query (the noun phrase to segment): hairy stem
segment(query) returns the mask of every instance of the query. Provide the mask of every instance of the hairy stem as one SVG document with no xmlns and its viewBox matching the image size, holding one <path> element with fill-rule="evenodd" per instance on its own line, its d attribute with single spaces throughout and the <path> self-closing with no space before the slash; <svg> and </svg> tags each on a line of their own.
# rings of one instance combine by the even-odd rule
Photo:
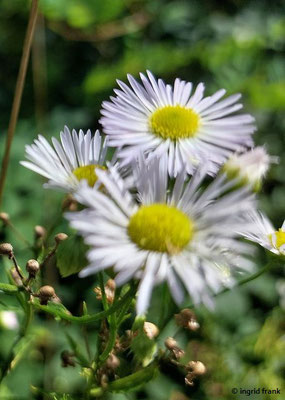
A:
<svg viewBox="0 0 285 400">
<path fill-rule="evenodd" d="M 123 297 L 122 299 L 112 306 L 108 308 L 109 309 L 92 315 L 84 315 L 79 317 L 71 315 L 62 309 L 62 311 L 49 305 L 45 306 L 41 305 L 37 303 L 32 303 L 33 306 L 38 309 L 54 316 L 68 321 L 77 323 L 82 324 L 97 322 L 111 315 L 122 307 L 128 300 L 130 296 L 134 296 L 135 292 L 134 288 L 131 288 Z"/>
</svg>

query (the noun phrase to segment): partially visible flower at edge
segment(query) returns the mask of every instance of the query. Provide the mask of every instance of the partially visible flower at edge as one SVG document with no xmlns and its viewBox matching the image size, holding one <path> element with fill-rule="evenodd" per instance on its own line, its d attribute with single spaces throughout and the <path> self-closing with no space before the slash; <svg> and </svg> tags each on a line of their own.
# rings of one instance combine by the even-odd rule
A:
<svg viewBox="0 0 285 400">
<path fill-rule="evenodd" d="M 59 189 L 65 192 L 74 192 L 78 187 L 81 180 L 86 180 L 90 186 L 94 186 L 97 180 L 97 176 L 95 172 L 95 168 L 104 169 L 105 160 L 108 147 L 106 138 L 104 140 L 97 129 L 93 138 L 89 129 L 85 135 L 81 129 L 78 133 L 73 129 L 72 134 L 66 125 L 60 135 L 61 144 L 56 138 L 52 137 L 53 148 L 43 136 L 39 135 L 32 145 L 26 145 L 26 156 L 29 161 L 21 161 L 20 164 L 49 179 L 48 183 L 44 184 L 45 188 Z"/>
<path fill-rule="evenodd" d="M 117 81 L 121 90 L 113 89 L 117 97 L 112 97 L 110 102 L 104 101 L 102 104 L 101 117 L 100 121 L 103 127 L 103 131 L 109 136 L 110 146 L 120 147 L 118 154 L 123 165 L 127 164 L 141 152 L 152 157 L 167 154 L 167 165 L 170 176 L 176 176 L 186 166 L 187 173 L 191 175 L 206 157 L 208 161 L 208 174 L 215 175 L 221 166 L 233 152 L 241 152 L 253 146 L 252 135 L 256 129 L 254 124 L 254 118 L 248 114 L 232 115 L 243 107 L 238 101 L 241 95 L 236 93 L 221 101 L 226 92 L 223 88 L 209 97 L 203 97 L 205 87 L 203 83 L 199 83 L 196 89 L 192 94 L 192 83 L 176 79 L 173 86 L 164 83 L 162 79 L 156 80 L 150 71 L 147 71 L 147 76 L 140 74 L 142 84 L 138 83 L 132 76 L 128 75 L 130 87 L 121 81 Z"/>
<path fill-rule="evenodd" d="M 243 237 L 249 240 L 258 244 L 275 254 L 285 256 L 285 219 L 280 229 L 276 231 L 276 230 L 270 221 L 265 215 L 260 212 L 253 212 L 248 216 L 252 219 L 252 224 L 250 225 L 250 229 L 244 229 L 240 232 Z"/>
<path fill-rule="evenodd" d="M 222 286 L 230 286 L 234 283 L 232 269 L 238 272 L 252 269 L 253 264 L 249 258 L 253 247 L 241 242 L 237 233 L 248 221 L 244 217 L 255 205 L 254 197 L 248 188 L 243 188 L 224 194 L 235 185 L 234 181 L 228 182 L 225 176 L 220 176 L 205 190 L 201 192 L 200 186 L 206 174 L 207 169 L 205 165 L 196 172 L 188 184 L 184 185 L 184 172 L 178 174 L 172 193 L 167 193 L 168 179 L 166 158 L 154 159 L 146 164 L 143 157 L 134 167 L 139 171 L 134 175 L 141 178 L 135 180 L 138 194 L 133 196 L 127 189 L 115 168 L 105 171 L 98 171 L 99 182 L 103 183 L 106 193 L 83 184 L 75 196 L 78 201 L 88 207 L 84 211 L 66 214 L 73 228 L 77 229 L 85 238 L 86 243 L 92 247 L 87 255 L 90 263 L 88 267 L 80 272 L 81 277 L 112 267 L 117 274 L 115 279 L 117 284 L 121 285 L 133 278 L 140 279 L 137 304 L 137 313 L 142 314 L 148 309 L 153 286 L 166 280 L 175 301 L 181 303 L 184 296 L 183 284 L 195 303 L 202 302 L 211 307 L 212 303 L 212 293 L 218 292 Z"/>
<path fill-rule="evenodd" d="M 18 317 L 17 319 L 17 314 L 13 311 L 8 311 L 4 310 L 6 311 L 0 311 L 0 328 L 1 326 L 7 329 L 13 330 L 18 328 L 19 324 Z"/>
<path fill-rule="evenodd" d="M 227 174 L 229 178 L 237 178 L 241 184 L 249 185 L 256 191 L 260 190 L 263 178 L 264 178 L 269 168 L 271 163 L 278 163 L 278 157 L 272 156 L 269 155 L 264 147 L 260 146 L 255 148 L 254 148 L 245 153 L 241 154 L 236 153 L 230 156 L 226 162 L 223 167 L 223 171 Z"/>
</svg>

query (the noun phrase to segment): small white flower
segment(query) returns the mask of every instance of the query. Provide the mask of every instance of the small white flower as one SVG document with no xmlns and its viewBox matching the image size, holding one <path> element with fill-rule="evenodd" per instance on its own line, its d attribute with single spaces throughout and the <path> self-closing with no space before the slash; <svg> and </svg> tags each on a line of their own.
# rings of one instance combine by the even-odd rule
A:
<svg viewBox="0 0 285 400">
<path fill-rule="evenodd" d="M 93 138 L 89 129 L 85 135 L 81 129 L 79 134 L 73 129 L 72 134 L 65 125 L 64 131 L 60 133 L 61 144 L 56 138 L 52 138 L 53 148 L 43 136 L 39 135 L 37 140 L 31 145 L 26 145 L 26 158 L 30 161 L 22 161 L 21 164 L 26 167 L 49 179 L 48 183 L 43 187 L 58 189 L 68 192 L 74 192 L 77 188 L 81 180 L 86 180 L 90 186 L 94 186 L 97 179 L 95 168 L 103 168 L 108 147 L 106 142 L 97 130 Z"/>
<path fill-rule="evenodd" d="M 230 157 L 224 165 L 224 170 L 229 177 L 239 178 L 239 180 L 245 184 L 251 185 L 254 189 L 259 190 L 262 180 L 265 176 L 269 168 L 271 163 L 275 163 L 278 161 L 278 157 L 273 157 L 268 154 L 265 148 L 260 146 L 252 149 L 246 153 L 240 154 L 234 154 L 230 156 Z"/>
<path fill-rule="evenodd" d="M 118 154 L 126 164 L 142 151 L 153 156 L 168 155 L 168 171 L 171 176 L 176 176 L 186 165 L 187 173 L 192 174 L 196 167 L 206 159 L 208 160 L 208 174 L 215 174 L 231 153 L 244 150 L 253 145 L 251 136 L 255 130 L 254 118 L 248 114 L 231 115 L 242 108 L 242 104 L 237 102 L 242 95 L 236 94 L 220 101 L 227 91 L 221 89 L 211 96 L 203 98 L 204 84 L 200 82 L 192 95 L 192 83 L 176 79 L 173 86 L 166 84 L 160 79 L 156 80 L 151 72 L 147 71 L 147 77 L 141 73 L 142 86 L 129 74 L 128 79 L 131 87 L 118 80 L 121 90 L 115 89 L 116 97 L 111 97 L 111 102 L 103 102 L 101 112 L 103 116 L 100 121 L 106 134 L 110 137 L 110 145 L 122 147 Z"/>
<path fill-rule="evenodd" d="M 219 176 L 206 190 L 201 191 L 200 185 L 206 174 L 207 166 L 197 170 L 189 183 L 184 184 L 184 172 L 178 173 L 172 193 L 168 191 L 167 159 L 154 159 L 146 164 L 143 158 L 133 167 L 138 170 L 134 173 L 137 190 L 136 194 L 130 193 L 114 167 L 107 171 L 98 171 L 99 182 L 103 184 L 105 191 L 82 185 L 76 195 L 76 199 L 88 207 L 84 211 L 66 214 L 73 228 L 78 229 L 91 249 L 88 254 L 90 265 L 79 274 L 82 277 L 113 266 L 116 273 L 116 281 L 119 286 L 134 277 L 140 280 L 137 304 L 137 314 L 143 314 L 148 307 L 153 286 L 163 281 L 167 281 L 175 301 L 179 303 L 183 300 L 184 292 L 181 281 L 195 302 L 202 302 L 211 305 L 211 293 L 219 291 L 222 285 L 232 285 L 232 267 L 238 271 L 251 268 L 251 263 L 245 255 L 249 254 L 252 247 L 237 240 L 237 233 L 247 222 L 244 216 L 253 206 L 253 198 L 248 189 L 244 188 L 224 194 L 235 185 L 234 181 L 227 182 L 226 176 Z"/>
<path fill-rule="evenodd" d="M 17 316 L 15 312 L 11 311 L 1 311 L 0 314 L 0 325 L 5 328 L 8 329 L 13 330 L 18 328 L 19 324 Z"/>
<path fill-rule="evenodd" d="M 257 243 L 266 249 L 278 255 L 285 255 L 285 219 L 282 226 L 277 232 L 274 227 L 268 218 L 263 214 L 259 212 L 253 212 L 248 216 L 251 218 L 252 222 L 248 229 L 244 229 L 240 232 L 242 236 L 251 241 Z"/>
</svg>

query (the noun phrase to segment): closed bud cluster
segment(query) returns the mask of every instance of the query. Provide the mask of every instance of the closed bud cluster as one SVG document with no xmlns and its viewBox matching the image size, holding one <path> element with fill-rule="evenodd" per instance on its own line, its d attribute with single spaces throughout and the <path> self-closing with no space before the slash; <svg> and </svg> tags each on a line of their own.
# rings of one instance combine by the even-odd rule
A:
<svg viewBox="0 0 285 400">
<path fill-rule="evenodd" d="M 37 260 L 31 259 L 27 261 L 26 268 L 26 269 L 29 274 L 29 278 L 35 278 L 40 268 L 40 266 Z"/>
<path fill-rule="evenodd" d="M 1 255 L 5 255 L 9 257 L 10 258 L 13 254 L 13 248 L 11 244 L 9 243 L 1 243 L 0 246 L 0 253 Z"/>
<path fill-rule="evenodd" d="M 178 345 L 175 339 L 171 337 L 168 337 L 164 342 L 166 347 L 172 354 L 175 358 L 177 360 L 181 359 L 185 354 L 184 350 L 181 349 Z"/>
<path fill-rule="evenodd" d="M 57 233 L 59 234 L 55 235 L 54 239 L 56 243 L 56 244 L 60 244 L 61 242 L 66 240 L 68 237 L 68 235 L 64 233 Z"/>
<path fill-rule="evenodd" d="M 49 301 L 57 297 L 55 291 L 53 287 L 47 285 L 42 287 L 41 287 L 39 291 L 38 296 L 40 300 L 40 304 L 42 305 L 46 305 L 48 302 Z"/>
<path fill-rule="evenodd" d="M 200 326 L 196 319 L 194 312 L 189 309 L 183 309 L 177 314 L 175 314 L 175 318 L 177 325 L 192 331 L 196 331 Z"/>
<path fill-rule="evenodd" d="M 34 232 L 36 240 L 37 239 L 41 239 L 45 237 L 46 235 L 46 229 L 43 227 L 39 225 L 36 225 L 34 228 Z"/>
<path fill-rule="evenodd" d="M 61 354 L 62 367 L 64 367 L 65 368 L 70 366 L 75 367 L 75 362 L 73 358 L 74 356 L 75 355 L 67 350 L 63 350 Z"/>
<path fill-rule="evenodd" d="M 112 279 L 110 279 L 106 282 L 105 287 L 105 293 L 107 301 L 110 304 L 112 304 L 114 300 L 115 294 L 116 284 L 114 280 Z M 102 292 L 100 287 L 95 287 L 93 290 L 96 295 L 96 298 L 101 301 L 102 299 Z"/>
<path fill-rule="evenodd" d="M 10 219 L 8 214 L 4 212 L 1 212 L 0 215 L 0 220 L 2 220 L 2 221 L 5 225 L 8 224 Z"/>
</svg>

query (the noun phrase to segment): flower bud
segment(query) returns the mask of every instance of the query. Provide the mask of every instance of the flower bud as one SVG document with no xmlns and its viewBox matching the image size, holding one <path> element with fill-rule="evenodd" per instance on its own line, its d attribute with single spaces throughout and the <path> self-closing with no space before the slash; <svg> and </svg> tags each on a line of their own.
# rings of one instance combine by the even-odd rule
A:
<svg viewBox="0 0 285 400">
<path fill-rule="evenodd" d="M 69 236 L 64 233 L 57 233 L 59 234 L 55 235 L 54 239 L 57 244 L 61 243 L 61 242 L 66 240 L 68 237 Z"/>
<path fill-rule="evenodd" d="M 69 350 L 66 350 L 62 351 L 61 355 L 62 367 L 65 368 L 69 366 L 75 367 L 75 361 L 73 360 L 74 354 L 68 351 Z"/>
<path fill-rule="evenodd" d="M 181 349 L 178 345 L 174 338 L 170 337 L 168 337 L 165 341 L 164 343 L 168 350 L 170 350 L 172 354 L 175 358 L 177 360 L 181 359 L 185 354 L 184 350 Z"/>
<path fill-rule="evenodd" d="M 154 324 L 150 322 L 144 322 L 143 328 L 144 332 L 148 338 L 152 340 L 153 339 L 157 336 L 158 336 L 159 332 L 159 331 L 158 327 Z"/>
<path fill-rule="evenodd" d="M 9 219 L 9 214 L 5 213 L 6 212 L 1 212 L 0 215 L 0 220 L 2 220 L 2 221 L 5 225 L 9 223 L 10 217 Z"/>
<path fill-rule="evenodd" d="M 193 331 L 197 330 L 200 326 L 198 322 L 196 321 L 196 317 L 193 311 L 189 309 L 182 309 L 179 314 L 175 314 L 175 318 L 177 325 L 187 329 Z"/>
<path fill-rule="evenodd" d="M 165 341 L 164 343 L 168 350 L 174 350 L 172 349 L 178 346 L 178 345 L 175 339 L 171 337 L 168 337 Z"/>
<path fill-rule="evenodd" d="M 115 280 L 111 279 L 109 279 L 106 283 L 106 288 L 110 289 L 111 291 L 115 291 L 116 287 L 116 285 Z"/>
<path fill-rule="evenodd" d="M 223 169 L 229 179 L 238 179 L 240 185 L 250 185 L 255 191 L 259 191 L 262 181 L 265 176 L 270 166 L 270 163 L 278 163 L 278 157 L 269 156 L 264 147 L 259 146 L 259 147 L 254 148 L 247 152 L 242 154 L 233 154 L 227 161 L 224 165 Z"/>
<path fill-rule="evenodd" d="M 194 380 L 193 382 L 194 375 L 192 373 L 188 373 L 185 378 L 185 384 L 188 386 L 193 386 L 194 384 Z"/>
<path fill-rule="evenodd" d="M 54 288 L 50 286 L 46 285 L 42 287 L 41 287 L 39 291 L 38 296 L 42 305 L 46 305 L 52 298 L 56 297 L 56 294 Z"/>
<path fill-rule="evenodd" d="M 117 369 L 119 367 L 120 363 L 120 362 L 119 358 L 115 355 L 111 353 L 106 362 L 106 367 L 111 370 L 113 371 Z"/>
<path fill-rule="evenodd" d="M 78 207 L 78 203 L 77 202 L 72 195 L 68 194 L 64 199 L 62 203 L 62 210 L 66 211 L 76 211 Z"/>
<path fill-rule="evenodd" d="M 43 227 L 39 225 L 36 225 L 34 228 L 34 230 L 35 238 L 38 239 L 44 238 L 46 235 L 46 229 Z"/>
<path fill-rule="evenodd" d="M 110 279 L 106 282 L 105 287 L 105 293 L 107 301 L 110 304 L 112 304 L 114 300 L 115 294 L 116 284 L 114 280 L 112 279 Z M 96 295 L 96 298 L 101 301 L 102 299 L 102 292 L 100 287 L 95 287 L 93 290 Z"/>
<path fill-rule="evenodd" d="M 29 274 L 30 279 L 31 278 L 35 278 L 40 268 L 40 266 L 37 260 L 31 259 L 27 261 L 26 268 L 26 269 Z"/>
<path fill-rule="evenodd" d="M 190 371 L 195 375 L 202 375 L 206 373 L 206 368 L 204 364 L 200 361 L 191 361 L 186 365 L 186 369 Z"/>
<path fill-rule="evenodd" d="M 8 255 L 6 256 L 11 257 L 13 253 L 13 248 L 11 244 L 9 243 L 1 243 L 0 246 L 0 254 L 3 255 Z"/>
</svg>

